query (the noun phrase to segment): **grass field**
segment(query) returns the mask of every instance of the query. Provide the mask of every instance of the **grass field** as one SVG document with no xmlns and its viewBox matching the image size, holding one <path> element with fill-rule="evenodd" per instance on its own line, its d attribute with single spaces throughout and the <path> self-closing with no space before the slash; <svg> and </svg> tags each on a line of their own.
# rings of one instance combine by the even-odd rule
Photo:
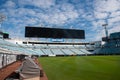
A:
<svg viewBox="0 0 120 80">
<path fill-rule="evenodd" d="M 49 80 L 120 80 L 120 56 L 76 56 L 72 57 L 41 57 L 39 58 L 40 62 L 41 63 L 43 68 L 46 73 Z"/>
</svg>

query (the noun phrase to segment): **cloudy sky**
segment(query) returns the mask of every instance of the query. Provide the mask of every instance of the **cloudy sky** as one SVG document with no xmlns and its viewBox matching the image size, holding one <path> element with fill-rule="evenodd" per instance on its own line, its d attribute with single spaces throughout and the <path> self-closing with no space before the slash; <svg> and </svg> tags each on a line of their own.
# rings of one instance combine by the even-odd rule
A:
<svg viewBox="0 0 120 80">
<path fill-rule="evenodd" d="M 4 31 L 9 33 L 10 35 L 10 37 L 23 38 L 24 38 L 24 32 L 25 26 L 39 26 L 61 28 L 66 28 L 70 29 L 71 28 L 76 29 L 80 29 L 85 30 L 86 36 L 86 41 L 92 41 L 101 40 L 101 37 L 105 36 L 104 29 L 101 25 L 106 23 L 108 24 L 107 29 L 109 30 L 109 34 L 113 32 L 120 32 L 120 0 L 0 0 L 0 13 L 6 15 L 6 20 L 3 22 L 1 27 L 0 28 L 1 29 Z"/>
</svg>

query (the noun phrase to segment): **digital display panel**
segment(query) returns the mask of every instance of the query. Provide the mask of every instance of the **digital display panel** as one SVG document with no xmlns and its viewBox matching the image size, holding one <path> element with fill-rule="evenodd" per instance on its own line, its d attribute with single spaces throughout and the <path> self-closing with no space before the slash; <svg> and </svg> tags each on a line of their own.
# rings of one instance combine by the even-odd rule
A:
<svg viewBox="0 0 120 80">
<path fill-rule="evenodd" d="M 33 38 L 37 37 L 35 38 L 60 38 L 75 39 L 85 39 L 85 34 L 84 30 L 72 29 L 66 29 L 56 28 L 52 28 L 38 27 L 27 27 L 29 26 L 25 27 L 25 37 L 27 37 L 31 38 L 29 37 Z"/>
</svg>

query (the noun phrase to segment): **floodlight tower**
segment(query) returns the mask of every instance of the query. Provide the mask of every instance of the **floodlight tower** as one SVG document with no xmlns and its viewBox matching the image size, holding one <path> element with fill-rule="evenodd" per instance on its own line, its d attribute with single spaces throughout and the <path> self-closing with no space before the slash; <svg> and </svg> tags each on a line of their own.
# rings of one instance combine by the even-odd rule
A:
<svg viewBox="0 0 120 80">
<path fill-rule="evenodd" d="M 108 24 L 104 24 L 101 26 L 103 26 L 105 30 L 106 38 L 108 38 L 108 31 L 106 27 Z"/>
<path fill-rule="evenodd" d="M 0 13 L 0 31 L 2 31 L 2 24 L 4 20 L 5 22 L 6 16 L 5 15 Z"/>
</svg>

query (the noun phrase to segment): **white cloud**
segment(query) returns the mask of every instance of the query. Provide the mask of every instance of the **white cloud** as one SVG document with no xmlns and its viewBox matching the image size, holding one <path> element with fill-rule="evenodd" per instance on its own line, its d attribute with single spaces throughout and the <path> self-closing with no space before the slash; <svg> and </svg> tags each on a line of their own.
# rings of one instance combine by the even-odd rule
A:
<svg viewBox="0 0 120 80">
<path fill-rule="evenodd" d="M 105 13 L 103 13 L 95 11 L 94 13 L 94 17 L 98 19 L 106 19 L 108 17 L 108 13 L 103 12 Z"/>
<path fill-rule="evenodd" d="M 10 18 L 9 19 L 10 21 L 11 23 L 12 21 L 17 24 L 20 23 L 25 23 L 26 25 L 31 23 L 31 24 L 35 23 L 35 21 L 39 24 L 39 22 L 42 22 L 40 21 L 50 24 L 57 24 L 62 25 L 66 23 L 66 22 L 70 20 L 74 20 L 79 17 L 79 12 L 78 14 L 77 10 L 75 10 L 73 5 L 72 4 L 64 3 L 66 4 L 58 5 L 57 5 L 52 8 L 48 8 L 50 9 L 45 10 L 45 12 L 41 12 L 40 10 L 36 9 L 30 9 L 21 7 L 19 8 L 13 9 L 9 9 L 5 10 L 5 14 L 7 11 L 7 15 L 9 15 Z M 31 18 L 37 18 L 37 20 L 32 20 Z M 13 19 L 15 20 L 11 19 L 13 20 L 10 20 L 11 18 L 15 18 Z"/>
<path fill-rule="evenodd" d="M 50 24 L 57 24 L 62 25 L 68 21 L 68 19 L 73 20 L 78 17 L 78 13 L 73 11 L 69 12 L 61 12 L 57 13 L 57 12 L 53 14 L 48 14 L 50 15 L 46 14 L 38 14 L 40 15 L 40 19 L 42 19 L 46 22 Z"/>
<path fill-rule="evenodd" d="M 115 32 L 120 32 L 120 25 L 117 25 L 115 26 L 110 29 L 109 30 L 109 34 Z"/>
<path fill-rule="evenodd" d="M 4 5 L 4 7 L 9 8 L 15 8 L 16 6 L 16 4 L 12 1 L 11 0 L 7 1 Z"/>
<path fill-rule="evenodd" d="M 115 17 L 120 16 L 120 10 L 117 11 L 113 12 L 112 12 L 110 16 L 111 17 Z"/>
<path fill-rule="evenodd" d="M 116 17 L 115 17 L 108 19 L 108 23 L 111 23 L 120 22 L 120 16 Z"/>
<path fill-rule="evenodd" d="M 32 25 L 36 24 L 39 20 L 36 18 L 29 18 L 27 19 L 29 20 L 25 21 L 26 25 Z"/>
<path fill-rule="evenodd" d="M 86 21 L 93 21 L 95 18 L 93 14 L 94 13 L 88 14 L 89 13 L 84 13 L 80 15 L 82 18 L 86 19 Z"/>
<path fill-rule="evenodd" d="M 93 31 L 98 30 L 103 27 L 102 26 L 104 23 L 105 25 L 105 20 L 101 20 L 97 21 L 93 21 L 92 23 L 93 25 L 92 29 Z"/>
<path fill-rule="evenodd" d="M 61 5 L 57 5 L 57 7 L 61 9 L 63 11 L 68 11 L 66 12 L 73 10 L 74 10 L 74 6 L 73 5 L 68 3 L 65 3 Z"/>
<path fill-rule="evenodd" d="M 95 0 L 95 6 L 94 6 L 96 11 L 105 12 L 113 12 L 119 10 L 120 10 L 120 2 L 117 0 Z"/>
<path fill-rule="evenodd" d="M 8 16 L 7 22 L 9 22 L 14 24 L 20 24 L 21 23 L 21 24 L 26 24 L 27 26 L 28 24 L 36 24 L 39 21 L 35 14 L 37 13 L 33 10 L 32 9 L 27 9 L 27 8 L 18 8 L 18 9 L 7 9 L 7 10 L 5 9 L 3 12 L 6 13 L 7 16 Z M 7 12 L 7 13 L 6 13 Z"/>
<path fill-rule="evenodd" d="M 53 24 L 62 25 L 66 23 L 66 22 L 70 20 L 74 20 L 79 17 L 79 12 L 78 14 L 77 10 L 74 9 L 73 5 L 69 4 L 63 5 L 65 4 L 61 5 L 57 5 L 52 8 L 51 8 L 47 10 L 45 11 L 47 12 L 38 12 L 37 11 L 36 16 L 40 17 L 38 18 L 49 24 Z"/>
<path fill-rule="evenodd" d="M 53 5 L 55 4 L 55 0 L 20 0 L 18 1 L 20 6 L 26 6 L 27 5 L 41 8 L 48 8 Z"/>
</svg>

